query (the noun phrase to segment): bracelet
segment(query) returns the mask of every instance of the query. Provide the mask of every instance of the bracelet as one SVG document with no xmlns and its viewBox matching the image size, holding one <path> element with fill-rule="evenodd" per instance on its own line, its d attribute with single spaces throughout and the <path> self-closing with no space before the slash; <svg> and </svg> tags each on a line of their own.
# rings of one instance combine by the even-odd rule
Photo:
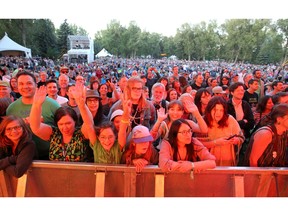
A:
<svg viewBox="0 0 288 216">
<path fill-rule="evenodd" d="M 192 166 L 192 168 L 190 173 L 190 177 L 193 181 L 194 177 L 194 169 L 195 167 L 193 162 L 191 162 Z"/>
<path fill-rule="evenodd" d="M 191 170 L 194 170 L 195 167 L 194 162 L 191 162 L 192 168 Z"/>
<path fill-rule="evenodd" d="M 121 119 L 121 123 L 128 124 L 130 124 L 130 121 L 129 120 L 125 120 Z"/>
</svg>

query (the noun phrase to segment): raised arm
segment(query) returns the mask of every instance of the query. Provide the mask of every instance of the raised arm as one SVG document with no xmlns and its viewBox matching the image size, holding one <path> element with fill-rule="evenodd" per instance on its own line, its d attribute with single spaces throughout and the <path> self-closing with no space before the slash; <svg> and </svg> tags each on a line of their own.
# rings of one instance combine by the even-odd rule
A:
<svg viewBox="0 0 288 216">
<path fill-rule="evenodd" d="M 30 127 L 33 133 L 37 136 L 44 140 L 48 141 L 52 133 L 52 127 L 44 123 L 41 123 L 42 106 L 46 98 L 47 93 L 46 88 L 46 86 L 40 86 L 35 92 L 33 102 L 30 113 L 29 119 L 30 123 Z"/>
<path fill-rule="evenodd" d="M 195 123 L 190 124 L 194 132 L 205 133 L 209 132 L 208 131 L 208 127 L 206 123 L 200 113 L 196 105 L 191 101 L 187 100 L 188 101 L 184 101 L 183 104 L 188 112 L 192 114 L 195 118 L 197 121 L 197 123 L 193 122 Z"/>
<path fill-rule="evenodd" d="M 131 124 L 130 120 L 130 116 L 132 104 L 133 103 L 129 100 L 124 99 L 124 98 L 122 95 L 121 98 L 123 106 L 123 114 L 121 119 L 120 124 L 118 135 L 118 142 L 121 147 L 122 150 L 126 144 L 127 136 L 127 131 Z"/>
<path fill-rule="evenodd" d="M 96 139 L 96 133 L 94 127 L 93 117 L 92 114 L 87 106 L 85 102 L 86 100 L 86 88 L 82 85 L 84 84 L 79 84 L 75 86 L 75 87 L 72 91 L 73 97 L 74 97 L 79 109 L 81 117 L 82 117 L 83 121 L 83 125 L 81 126 L 81 130 L 85 138 L 89 139 L 91 144 L 95 143 Z"/>
</svg>

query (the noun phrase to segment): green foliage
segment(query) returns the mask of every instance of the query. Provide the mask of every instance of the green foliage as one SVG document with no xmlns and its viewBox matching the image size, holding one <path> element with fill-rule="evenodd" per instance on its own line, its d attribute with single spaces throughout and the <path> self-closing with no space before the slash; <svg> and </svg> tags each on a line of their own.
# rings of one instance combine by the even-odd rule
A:
<svg viewBox="0 0 288 216">
<path fill-rule="evenodd" d="M 177 30 L 176 35 L 168 37 L 154 32 L 148 32 L 140 28 L 135 21 L 131 21 L 127 27 L 121 25 L 119 21 L 113 20 L 108 24 L 106 29 L 98 31 L 94 36 L 94 52 L 98 53 L 102 48 L 106 48 L 112 54 L 120 57 L 135 58 L 149 55 L 155 58 L 161 58 L 163 55 L 168 57 L 175 54 L 179 59 L 196 60 L 208 60 L 221 59 L 232 62 L 247 62 L 261 64 L 275 63 L 280 63 L 287 59 L 288 41 L 288 19 L 280 19 L 274 22 L 268 19 L 229 19 L 220 25 L 214 20 L 193 25 L 186 23 L 182 24 Z M 0 19 L 0 37 L 4 36 L 5 32 L 16 42 L 24 46 L 31 48 L 33 56 L 37 55 L 54 59 L 59 59 L 68 50 L 68 35 L 88 35 L 87 31 L 80 26 L 68 23 L 65 19 L 58 29 L 55 29 L 54 24 L 48 19 Z"/>
</svg>

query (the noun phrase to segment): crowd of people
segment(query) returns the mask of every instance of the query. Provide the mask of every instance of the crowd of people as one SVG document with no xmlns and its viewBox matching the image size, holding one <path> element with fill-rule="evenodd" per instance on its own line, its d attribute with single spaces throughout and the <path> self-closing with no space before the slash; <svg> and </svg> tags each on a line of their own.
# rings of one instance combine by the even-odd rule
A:
<svg viewBox="0 0 288 216">
<path fill-rule="evenodd" d="M 0 112 L 1 116 L 0 133 L 0 169 L 20 178 L 35 159 L 42 160 L 98 163 L 105 164 L 125 164 L 129 166 L 135 166 L 136 172 L 141 172 L 146 165 L 157 165 L 165 172 L 199 172 L 219 166 L 243 166 L 284 167 L 288 165 L 288 117 L 287 68 L 274 65 L 235 64 L 216 61 L 192 61 L 161 59 L 140 59 L 100 58 L 89 64 L 68 64 L 62 63 L 58 65 L 49 59 L 27 59 L 19 57 L 0 57 Z"/>
</svg>

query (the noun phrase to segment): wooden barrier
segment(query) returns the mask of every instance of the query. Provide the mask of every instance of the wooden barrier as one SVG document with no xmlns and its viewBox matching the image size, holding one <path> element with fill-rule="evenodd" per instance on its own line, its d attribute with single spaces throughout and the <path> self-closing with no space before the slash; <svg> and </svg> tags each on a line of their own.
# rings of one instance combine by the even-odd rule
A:
<svg viewBox="0 0 288 216">
<path fill-rule="evenodd" d="M 101 197 L 278 197 L 288 197 L 288 168 L 223 167 L 220 167 L 195 174 L 192 180 L 189 173 L 163 173 L 158 166 L 148 166 L 139 174 L 135 172 L 135 167 L 128 167 L 125 165 L 103 165 L 91 163 L 75 163 L 63 162 L 41 161 L 34 161 L 32 165 L 25 175 L 18 179 L 10 176 L 4 172 L 0 170 L 0 196 L 3 197 Z"/>
</svg>

